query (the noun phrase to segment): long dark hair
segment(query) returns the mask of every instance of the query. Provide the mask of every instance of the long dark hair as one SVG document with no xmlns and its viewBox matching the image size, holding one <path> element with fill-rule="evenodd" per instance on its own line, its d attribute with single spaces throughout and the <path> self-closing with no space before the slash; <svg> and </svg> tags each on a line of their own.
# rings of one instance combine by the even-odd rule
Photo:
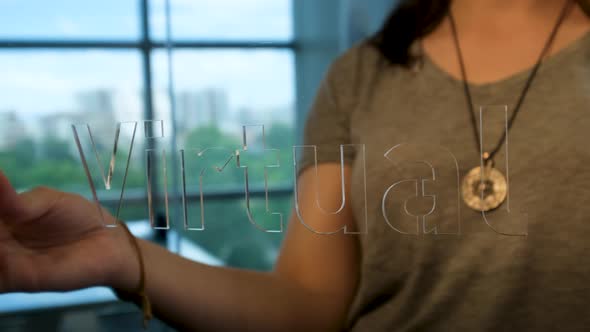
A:
<svg viewBox="0 0 590 332">
<path fill-rule="evenodd" d="M 451 0 L 400 0 L 400 2 L 392 11 L 380 30 L 372 37 L 367 41 L 378 50 L 390 64 L 406 66 L 411 66 L 416 59 L 410 52 L 410 47 L 414 41 L 428 34 L 438 26 L 445 16 L 451 4 Z"/>
<path fill-rule="evenodd" d="M 452 0 L 399 0 L 399 4 L 395 7 L 380 30 L 372 37 L 368 40 L 369 44 L 376 48 L 390 64 L 409 67 L 415 62 L 415 57 L 411 52 L 410 47 L 415 40 L 423 37 L 428 34 L 436 28 L 444 18 L 448 11 Z M 590 0 L 576 0 L 578 4 L 585 13 L 590 17 Z"/>
</svg>

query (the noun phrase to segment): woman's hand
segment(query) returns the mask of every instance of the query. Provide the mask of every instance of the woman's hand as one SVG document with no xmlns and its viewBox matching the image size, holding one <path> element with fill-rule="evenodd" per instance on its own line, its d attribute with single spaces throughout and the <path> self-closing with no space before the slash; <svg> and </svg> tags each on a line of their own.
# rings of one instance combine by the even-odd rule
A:
<svg viewBox="0 0 590 332">
<path fill-rule="evenodd" d="M 65 193 L 46 188 L 40 188 L 18 195 L 5 176 L 0 171 L 0 293 L 22 291 L 29 292 L 70 290 L 99 285 L 107 285 L 126 290 L 133 290 L 139 279 L 139 268 L 135 253 L 122 227 L 110 228 L 104 227 L 97 206 L 79 196 Z M 103 215 L 106 222 L 115 223 L 114 218 L 103 208 Z"/>
</svg>

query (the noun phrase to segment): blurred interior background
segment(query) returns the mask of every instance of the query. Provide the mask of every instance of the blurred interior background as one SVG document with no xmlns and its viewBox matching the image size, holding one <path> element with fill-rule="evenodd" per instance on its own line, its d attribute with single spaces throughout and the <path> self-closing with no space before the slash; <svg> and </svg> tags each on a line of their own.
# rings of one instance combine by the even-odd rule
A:
<svg viewBox="0 0 590 332">
<path fill-rule="evenodd" d="M 100 203 L 117 213 L 127 161 L 128 168 L 119 217 L 128 222 L 135 234 L 154 241 L 190 259 L 210 264 L 266 270 L 272 269 L 283 235 L 279 232 L 262 232 L 252 224 L 277 230 L 281 214 L 286 223 L 292 204 L 293 171 L 292 146 L 299 143 L 306 113 L 329 63 L 346 49 L 374 32 L 396 0 L 129 0 L 75 1 L 0 0 L 0 167 L 21 191 L 42 184 L 92 197 L 71 127 L 75 124 L 95 179 Z M 108 288 L 95 288 L 60 294 L 0 294 L 0 331 L 140 331 L 140 313 L 134 306 L 119 302 Z M 108 165 L 118 123 L 125 123 L 120 128 L 117 163 L 112 190 L 105 190 L 98 164 Z M 248 166 L 250 218 L 247 213 L 244 190 L 244 169 L 236 167 L 230 152 L 243 150 L 242 166 Z M 148 205 L 146 148 L 154 152 L 149 163 L 153 168 L 151 220 Z M 187 231 L 184 226 L 185 211 L 189 227 L 200 228 L 200 198 L 203 197 L 205 231 Z M 90 126 L 95 149 L 102 159 L 94 158 L 86 125 Z M 150 325 L 152 331 L 172 330 L 160 321 Z M 180 149 L 184 150 L 185 175 L 181 172 Z M 206 170 L 202 187 L 198 186 L 201 168 Z M 182 190 L 186 191 L 186 212 L 182 204 Z M 229 162 L 222 172 L 210 171 Z M 244 136 L 249 150 L 243 152 Z M 167 173 L 159 172 L 166 165 Z"/>
</svg>

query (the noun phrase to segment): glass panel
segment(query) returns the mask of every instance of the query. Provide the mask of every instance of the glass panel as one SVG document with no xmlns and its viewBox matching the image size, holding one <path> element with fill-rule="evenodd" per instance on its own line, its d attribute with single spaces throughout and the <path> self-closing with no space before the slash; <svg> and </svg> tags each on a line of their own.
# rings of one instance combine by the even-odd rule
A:
<svg viewBox="0 0 590 332">
<path fill-rule="evenodd" d="M 0 52 L 0 113 L 0 166 L 18 190 L 25 190 L 38 185 L 45 185 L 66 191 L 80 193 L 90 198 L 89 186 L 73 137 L 71 124 L 88 124 L 93 130 L 101 155 L 106 156 L 113 147 L 114 130 L 117 121 L 137 121 L 142 119 L 143 110 L 140 56 L 136 51 L 11 51 Z M 76 312 L 75 307 L 88 303 L 100 304 L 114 301 L 115 297 L 108 288 L 92 288 L 73 292 L 63 293 L 19 294 L 0 294 L 0 313 L 15 312 L 14 316 L 27 323 L 15 328 L 7 317 L 0 320 L 0 330 L 21 331 L 56 330 L 47 320 L 64 327 L 65 319 Z M 139 140 L 131 164 L 124 205 L 120 217 L 125 220 L 147 220 L 147 211 L 145 201 L 145 172 L 142 149 L 143 142 Z M 63 314 L 45 314 L 44 318 L 35 319 L 26 314 L 26 320 L 16 314 L 29 311 L 48 310 L 53 307 L 63 307 Z M 129 226 L 138 237 L 153 238 L 148 222 L 132 222 Z M 117 194 L 112 201 L 104 201 L 105 206 L 112 211 L 117 208 Z M 63 328 L 67 330 L 80 330 L 80 328 Z"/>
<path fill-rule="evenodd" d="M 89 194 L 89 187 L 74 140 L 71 124 L 89 124 L 94 130 L 101 152 L 112 150 L 115 125 L 117 121 L 138 120 L 142 118 L 140 57 L 137 52 L 123 51 L 79 51 L 63 52 L 39 51 L 31 52 L 12 51 L 0 53 L 0 105 L 0 167 L 18 189 L 23 190 L 38 185 L 46 185 L 63 190 Z M 141 159 L 133 163 L 128 188 L 143 188 L 145 178 Z M 140 193 L 145 196 L 145 188 Z"/>
<path fill-rule="evenodd" d="M 215 265 L 214 261 L 204 259 L 198 251 L 203 250 L 223 265 L 244 268 L 251 268 L 259 270 L 270 270 L 275 262 L 284 233 L 268 233 L 260 231 L 249 222 L 243 198 L 234 200 L 212 200 L 206 204 L 207 213 L 215 217 L 207 223 L 204 231 L 183 231 L 181 236 L 197 246 L 191 246 L 187 243 L 181 243 L 179 253 L 185 257 Z M 271 208 L 287 217 L 293 203 L 289 195 L 274 198 L 269 201 Z M 252 205 L 264 206 L 265 198 L 256 198 L 251 201 Z M 189 205 L 199 205 L 198 199 L 189 200 Z"/>
<path fill-rule="evenodd" d="M 292 39 L 292 13 L 291 0 L 171 0 L 172 38 L 177 39 L 202 40 L 271 40 L 286 41 Z M 166 29 L 165 0 L 151 0 L 151 32 L 156 39 L 164 39 L 166 35 Z"/>
<path fill-rule="evenodd" d="M 175 229 L 227 265 L 267 270 L 272 267 L 283 233 L 269 234 L 281 229 L 281 217 L 284 224 L 289 216 L 291 190 L 293 182 L 292 147 L 294 143 L 294 84 L 293 53 L 286 50 L 182 50 L 173 52 L 174 98 L 177 122 L 175 135 L 180 153 L 176 153 L 178 170 L 183 166 L 173 191 L 184 195 L 184 201 L 173 206 L 185 205 L 180 209 L 172 209 Z M 171 119 L 168 91 L 167 58 L 164 50 L 154 54 L 154 91 L 157 119 Z M 248 201 L 244 193 L 246 182 L 245 166 L 248 171 Z M 219 199 L 223 193 L 229 193 L 233 199 Z M 266 188 L 268 192 L 268 201 L 264 198 Z M 200 192 L 205 197 L 201 203 Z M 244 148 L 244 136 L 248 149 Z M 170 125 L 165 131 L 170 132 Z"/>
<path fill-rule="evenodd" d="M 293 179 L 292 149 L 294 138 L 294 72 L 292 50 L 221 50 L 193 51 L 183 50 L 174 52 L 173 57 L 175 97 L 177 128 L 176 136 L 179 148 L 184 148 L 186 153 L 198 154 L 198 149 L 216 148 L 201 155 L 212 158 L 208 165 L 201 162 L 202 167 L 221 166 L 222 160 L 227 161 L 236 150 L 240 150 L 240 165 L 234 157 L 222 174 L 211 175 L 215 180 L 203 184 L 205 190 L 237 188 L 243 192 L 245 167 L 248 167 L 250 186 L 260 188 L 264 186 L 265 169 L 269 188 L 292 184 Z M 167 90 L 168 79 L 165 52 L 159 50 L 154 57 L 154 76 L 157 119 L 170 119 L 170 106 Z M 223 159 L 221 148 L 230 150 L 230 155 Z M 244 149 L 244 125 L 246 125 L 246 141 L 248 149 Z M 261 131 L 264 124 L 264 137 Z"/>
<path fill-rule="evenodd" d="M 113 0 L 91 1 L 63 0 L 41 1 L 25 0 L 0 0 L 0 38 L 44 38 L 67 39 L 94 38 L 139 38 L 139 26 L 138 8 L 139 0 Z"/>
</svg>

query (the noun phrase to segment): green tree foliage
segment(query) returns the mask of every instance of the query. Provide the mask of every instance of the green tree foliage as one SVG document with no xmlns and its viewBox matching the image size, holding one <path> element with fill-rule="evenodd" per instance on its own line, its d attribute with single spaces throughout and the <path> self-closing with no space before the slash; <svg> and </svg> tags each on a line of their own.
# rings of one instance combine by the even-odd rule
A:
<svg viewBox="0 0 590 332">
<path fill-rule="evenodd" d="M 202 232 L 184 231 L 181 220 L 173 220 L 175 227 L 190 239 L 230 265 L 266 270 L 271 268 L 283 234 L 263 232 L 254 226 L 248 216 L 244 198 L 228 200 L 205 200 L 206 230 Z M 89 197 L 89 185 L 73 140 L 69 142 L 53 137 L 47 137 L 36 143 L 30 139 L 22 140 L 11 147 L 0 151 L 0 167 L 8 176 L 17 188 L 24 190 L 40 184 L 67 191 L 83 193 Z M 293 183 L 292 149 L 294 134 L 293 128 L 283 124 L 274 124 L 266 128 L 266 148 L 278 149 L 279 168 L 267 168 L 268 185 L 271 190 L 268 210 L 282 214 L 285 224 L 289 215 L 291 203 L 290 198 L 275 198 L 272 194 L 272 188 L 281 185 L 289 185 Z M 198 193 L 198 170 L 205 167 L 208 171 L 204 187 L 206 191 L 225 190 L 244 191 L 244 169 L 237 167 L 235 158 L 231 160 L 223 172 L 216 172 L 214 167 L 228 155 L 224 150 L 210 150 L 207 156 L 213 157 L 198 164 L 199 158 L 191 158 L 196 162 L 187 169 L 191 183 L 188 188 L 190 193 Z M 242 148 L 242 138 L 225 134 L 217 127 L 205 126 L 196 128 L 184 137 L 184 147 L 188 154 L 207 148 L 225 147 L 230 154 Z M 266 166 L 276 163 L 277 155 L 261 149 L 241 153 L 242 165 L 248 165 L 251 189 L 262 189 L 264 184 L 264 171 Z M 136 146 L 128 174 L 126 192 L 145 192 L 146 178 L 143 149 Z M 278 217 L 267 212 L 267 206 L 264 198 L 252 198 L 250 204 L 251 216 L 258 225 L 268 229 L 277 228 Z M 139 205 L 123 207 L 121 218 L 144 219 L 148 216 L 146 206 Z M 200 221 L 199 204 L 198 199 L 188 202 L 193 223 Z M 113 147 L 105 145 L 100 152 L 106 167 Z M 117 156 L 117 164 L 126 163 L 126 156 Z M 181 201 L 176 201 L 171 204 L 179 208 Z"/>
<path fill-rule="evenodd" d="M 280 151 L 265 151 L 261 149 L 262 137 L 255 137 L 248 151 L 242 151 L 242 137 L 228 136 L 215 127 L 198 127 L 186 136 L 185 144 L 186 148 L 225 148 L 229 151 L 240 150 L 240 165 L 248 167 L 249 181 L 250 188 L 257 190 L 264 189 L 264 171 L 266 166 L 278 163 L 280 167 L 266 167 L 270 196 L 268 209 L 264 198 L 250 198 L 250 217 L 248 216 L 245 198 L 225 201 L 204 201 L 205 226 L 206 230 L 199 232 L 191 231 L 182 233 L 231 266 L 252 268 L 266 271 L 271 268 L 283 237 L 282 233 L 265 232 L 251 223 L 254 222 L 261 228 L 269 230 L 278 228 L 279 217 L 271 212 L 282 213 L 285 228 L 291 206 L 290 198 L 273 198 L 272 188 L 281 185 L 290 185 L 293 181 L 292 152 L 291 148 L 294 140 L 294 130 L 289 126 L 281 124 L 273 124 L 265 129 L 265 141 L 267 149 L 276 149 Z M 244 191 L 244 168 L 237 168 L 236 160 L 232 160 L 221 173 L 212 172 L 206 179 L 211 185 L 204 184 L 204 190 L 226 188 L 232 188 L 239 191 Z M 200 223 L 200 207 L 198 202 L 192 201 L 189 207 L 189 214 L 193 223 Z M 209 172 L 213 165 L 205 163 L 193 168 L 206 167 Z M 222 151 L 214 161 L 226 160 Z M 193 185 L 192 190 L 198 190 Z"/>
</svg>

